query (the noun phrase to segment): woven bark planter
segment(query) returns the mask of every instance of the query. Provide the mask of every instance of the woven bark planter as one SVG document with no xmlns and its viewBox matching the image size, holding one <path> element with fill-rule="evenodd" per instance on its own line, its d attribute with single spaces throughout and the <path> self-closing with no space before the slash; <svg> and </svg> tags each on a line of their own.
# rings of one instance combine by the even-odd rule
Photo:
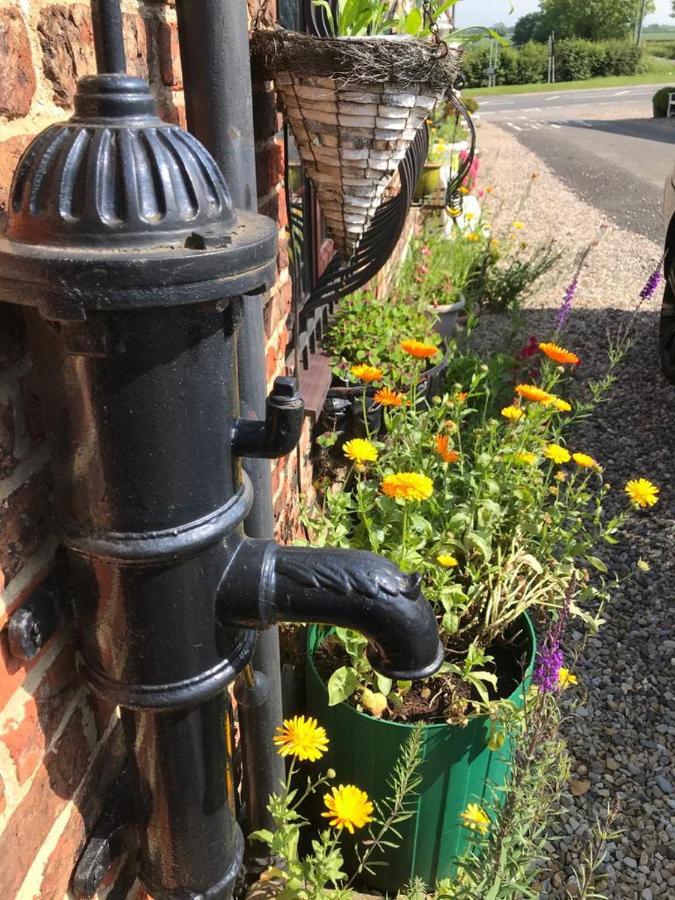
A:
<svg viewBox="0 0 675 900">
<path fill-rule="evenodd" d="M 459 53 L 454 49 L 441 59 L 434 44 L 389 37 L 329 39 L 280 30 L 254 32 L 252 44 L 253 57 L 274 80 L 303 162 L 314 185 L 329 233 L 343 258 L 348 259 L 370 223 L 399 164 L 434 105 L 451 86 L 458 69 Z"/>
</svg>

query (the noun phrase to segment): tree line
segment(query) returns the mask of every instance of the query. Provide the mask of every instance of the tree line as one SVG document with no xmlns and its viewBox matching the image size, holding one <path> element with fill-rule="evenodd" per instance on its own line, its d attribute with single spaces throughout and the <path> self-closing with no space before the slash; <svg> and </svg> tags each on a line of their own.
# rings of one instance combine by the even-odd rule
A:
<svg viewBox="0 0 675 900">
<path fill-rule="evenodd" d="M 553 32 L 557 38 L 580 38 L 592 41 L 622 39 L 634 33 L 639 16 L 655 11 L 653 0 L 647 0 L 643 7 L 643 0 L 540 0 L 540 10 L 524 16 L 516 22 L 512 38 L 514 44 L 522 45 L 530 41 L 545 42 Z M 675 15 L 675 0 L 672 1 Z"/>
</svg>

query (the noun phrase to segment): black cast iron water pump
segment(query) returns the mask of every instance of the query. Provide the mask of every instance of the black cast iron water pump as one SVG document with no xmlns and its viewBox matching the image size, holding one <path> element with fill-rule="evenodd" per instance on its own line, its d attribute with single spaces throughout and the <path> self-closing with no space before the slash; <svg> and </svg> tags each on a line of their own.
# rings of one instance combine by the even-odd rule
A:
<svg viewBox="0 0 675 900">
<path fill-rule="evenodd" d="M 11 190 L 7 235 L 0 239 L 0 301 L 25 305 L 31 349 L 40 376 L 44 415 L 51 445 L 58 527 L 67 552 L 83 672 L 93 689 L 120 706 L 130 761 L 141 880 L 157 900 L 228 898 L 243 855 L 243 837 L 236 823 L 228 686 L 249 662 L 258 630 L 278 621 L 314 621 L 351 626 L 369 635 L 372 664 L 389 676 L 407 678 L 427 676 L 440 665 L 441 651 L 433 612 L 421 595 L 418 580 L 370 554 L 331 550 L 290 549 L 244 538 L 242 524 L 252 501 L 252 488 L 237 458 L 286 454 L 298 439 L 304 409 L 291 379 L 277 380 L 264 423 L 239 420 L 235 337 L 246 295 L 268 287 L 275 276 L 276 224 L 263 217 L 233 209 L 220 169 L 194 137 L 157 119 L 147 84 L 124 74 L 105 74 L 81 80 L 71 121 L 50 127 L 33 142 L 20 161 Z"/>
</svg>

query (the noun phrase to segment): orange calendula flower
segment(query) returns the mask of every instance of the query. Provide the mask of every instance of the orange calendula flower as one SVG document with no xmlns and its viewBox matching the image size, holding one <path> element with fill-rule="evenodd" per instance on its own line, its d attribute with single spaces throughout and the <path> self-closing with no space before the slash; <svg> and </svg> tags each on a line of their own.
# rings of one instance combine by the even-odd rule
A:
<svg viewBox="0 0 675 900">
<path fill-rule="evenodd" d="M 341 785 L 333 787 L 330 793 L 324 795 L 324 803 L 327 811 L 320 814 L 329 820 L 329 824 L 335 828 L 345 828 L 353 835 L 356 828 L 362 828 L 373 820 L 373 804 L 364 791 L 353 785 Z"/>
<path fill-rule="evenodd" d="M 525 412 L 518 407 L 512 405 L 506 407 L 501 410 L 501 415 L 508 420 L 516 422 L 523 418 L 525 416 Z"/>
<path fill-rule="evenodd" d="M 352 367 L 350 371 L 355 378 L 368 383 L 376 381 L 382 378 L 384 372 L 380 369 L 366 364 L 360 364 Z"/>
<path fill-rule="evenodd" d="M 529 401 L 549 405 L 555 401 L 555 396 L 535 385 L 518 384 L 515 389 L 516 393 L 521 397 Z"/>
<path fill-rule="evenodd" d="M 571 459 L 571 455 L 567 449 L 557 444 L 549 444 L 544 451 L 544 456 L 557 464 L 561 465 L 570 461 Z"/>
<path fill-rule="evenodd" d="M 403 472 L 385 476 L 381 485 L 383 493 L 387 496 L 406 501 L 420 501 L 428 499 L 433 494 L 433 482 L 429 477 L 420 473 Z"/>
<path fill-rule="evenodd" d="M 377 391 L 374 397 L 375 402 L 383 406 L 392 407 L 400 407 L 403 402 L 403 396 L 386 387 L 384 387 Z"/>
<path fill-rule="evenodd" d="M 629 481 L 625 488 L 625 490 L 634 506 L 642 508 L 653 506 L 657 503 L 660 489 L 647 479 L 641 478 Z"/>
<path fill-rule="evenodd" d="M 437 346 L 412 339 L 405 340 L 400 343 L 400 348 L 405 352 L 416 358 L 425 359 L 433 358 L 439 351 Z"/>
<path fill-rule="evenodd" d="M 598 462 L 588 454 L 577 452 L 572 455 L 573 461 L 579 466 L 583 468 L 591 468 L 600 469 Z"/>
<path fill-rule="evenodd" d="M 577 365 L 580 363 L 579 357 L 575 354 L 565 349 L 554 343 L 540 343 L 539 348 L 548 358 L 555 362 L 560 364 Z"/>
<path fill-rule="evenodd" d="M 460 392 L 456 394 L 454 398 L 457 403 L 465 403 L 468 398 L 469 394 L 466 392 Z"/>
<path fill-rule="evenodd" d="M 435 450 L 445 463 L 454 463 L 458 462 L 460 458 L 460 453 L 449 448 L 449 436 L 440 434 L 435 437 Z"/>
</svg>

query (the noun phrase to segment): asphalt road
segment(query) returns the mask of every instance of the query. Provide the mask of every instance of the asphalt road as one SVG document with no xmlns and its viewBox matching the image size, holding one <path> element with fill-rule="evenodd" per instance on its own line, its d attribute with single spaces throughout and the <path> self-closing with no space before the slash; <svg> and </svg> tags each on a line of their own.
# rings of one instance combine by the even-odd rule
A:
<svg viewBox="0 0 675 900">
<path fill-rule="evenodd" d="M 479 99 L 481 119 L 502 127 L 538 156 L 573 190 L 621 226 L 659 242 L 663 240 L 664 227 L 662 210 L 664 183 L 675 166 L 675 120 L 654 120 L 645 116 L 651 116 L 651 98 L 659 86 L 633 86 L 635 87 L 516 95 L 485 95 Z"/>
</svg>

